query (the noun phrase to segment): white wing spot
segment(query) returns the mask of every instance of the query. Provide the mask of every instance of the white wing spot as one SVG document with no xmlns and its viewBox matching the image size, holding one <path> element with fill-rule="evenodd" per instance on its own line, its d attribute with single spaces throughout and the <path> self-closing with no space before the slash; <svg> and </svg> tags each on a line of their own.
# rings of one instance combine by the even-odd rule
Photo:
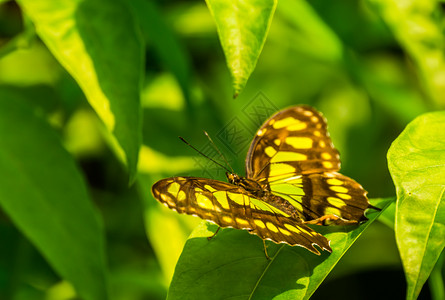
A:
<svg viewBox="0 0 445 300">
<path fill-rule="evenodd" d="M 261 129 L 257 132 L 257 136 L 263 136 L 267 130 L 266 127 L 265 129 Z"/>
</svg>

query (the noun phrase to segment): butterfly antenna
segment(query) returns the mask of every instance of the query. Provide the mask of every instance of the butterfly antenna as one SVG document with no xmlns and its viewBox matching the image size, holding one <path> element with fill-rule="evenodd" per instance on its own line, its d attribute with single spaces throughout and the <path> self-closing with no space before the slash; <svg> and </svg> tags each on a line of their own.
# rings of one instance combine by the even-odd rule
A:
<svg viewBox="0 0 445 300">
<path fill-rule="evenodd" d="M 188 142 L 183 138 L 180 136 L 179 135 L 179 139 L 187 145 L 193 149 L 197 152 L 204 157 L 205 157 L 219 166 L 226 170 L 227 172 L 232 173 L 234 172 L 232 172 L 223 165 L 219 163 L 213 159 L 206 155 L 202 152 L 196 148 Z"/>
<path fill-rule="evenodd" d="M 216 145 L 213 141 L 212 139 L 206 131 L 204 131 L 204 133 L 207 137 L 216 151 L 217 151 L 220 156 L 224 161 L 229 168 L 230 168 L 232 172 L 230 173 L 234 173 L 234 171 L 233 169 L 224 156 Z"/>
</svg>

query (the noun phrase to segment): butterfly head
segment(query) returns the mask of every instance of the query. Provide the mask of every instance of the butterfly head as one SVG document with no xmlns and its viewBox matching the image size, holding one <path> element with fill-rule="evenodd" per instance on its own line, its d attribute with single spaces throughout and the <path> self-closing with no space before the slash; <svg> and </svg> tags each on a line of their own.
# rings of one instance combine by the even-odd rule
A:
<svg viewBox="0 0 445 300">
<path fill-rule="evenodd" d="M 259 196 L 263 195 L 264 192 L 262 187 L 259 184 L 259 183 L 253 180 L 238 175 L 234 173 L 226 172 L 226 175 L 229 182 L 230 183 L 237 186 L 241 187 L 250 193 L 254 195 Z"/>
<path fill-rule="evenodd" d="M 226 172 L 226 176 L 228 180 L 228 182 L 235 185 L 239 185 L 241 181 L 241 177 L 237 174 L 228 172 Z"/>
</svg>

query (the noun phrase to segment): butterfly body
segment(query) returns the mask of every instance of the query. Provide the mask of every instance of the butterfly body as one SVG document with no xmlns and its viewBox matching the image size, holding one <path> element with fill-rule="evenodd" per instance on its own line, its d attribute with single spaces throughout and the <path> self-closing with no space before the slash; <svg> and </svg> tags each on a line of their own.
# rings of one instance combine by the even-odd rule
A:
<svg viewBox="0 0 445 300">
<path fill-rule="evenodd" d="M 297 219 L 302 217 L 300 213 L 296 210 L 294 206 L 286 200 L 278 196 L 273 194 L 269 187 L 260 185 L 257 181 L 240 176 L 234 173 L 227 173 L 226 175 L 229 182 L 234 185 L 238 186 L 244 189 L 244 193 L 251 196 L 261 200 L 284 212 Z"/>
<path fill-rule="evenodd" d="M 239 174 L 233 173 L 226 173 L 226 176 L 228 180 L 228 182 L 234 185 L 241 187 L 245 190 L 245 192 L 250 194 L 253 196 L 260 198 L 266 197 L 268 196 L 270 191 L 266 189 L 265 189 L 256 181 L 237 175 Z"/>
<path fill-rule="evenodd" d="M 296 106 L 278 112 L 262 125 L 251 143 L 246 160 L 246 177 L 231 173 L 226 174 L 228 182 L 196 177 L 174 177 L 161 180 L 153 185 L 152 191 L 155 198 L 168 207 L 178 212 L 194 215 L 213 222 L 222 227 L 231 227 L 246 230 L 261 237 L 279 243 L 302 246 L 314 253 L 320 254 L 315 245 L 324 250 L 331 252 L 328 240 L 306 224 L 332 225 L 357 224 L 367 220 L 364 214 L 365 210 L 372 207 L 366 197 L 366 191 L 354 180 L 337 172 L 340 168 L 339 154 L 330 140 L 325 118 L 310 106 Z"/>
</svg>

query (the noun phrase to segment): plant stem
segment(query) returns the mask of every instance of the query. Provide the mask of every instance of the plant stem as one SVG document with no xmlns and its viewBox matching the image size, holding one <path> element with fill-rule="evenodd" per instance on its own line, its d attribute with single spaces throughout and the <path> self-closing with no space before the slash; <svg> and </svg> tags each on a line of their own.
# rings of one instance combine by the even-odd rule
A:
<svg viewBox="0 0 445 300">
<path fill-rule="evenodd" d="M 445 299 L 445 291 L 444 280 L 442 274 L 442 268 L 444 267 L 445 251 L 442 251 L 442 252 L 437 261 L 435 266 L 432 271 L 428 280 L 429 285 L 431 293 L 432 299 L 435 300 Z"/>
</svg>

